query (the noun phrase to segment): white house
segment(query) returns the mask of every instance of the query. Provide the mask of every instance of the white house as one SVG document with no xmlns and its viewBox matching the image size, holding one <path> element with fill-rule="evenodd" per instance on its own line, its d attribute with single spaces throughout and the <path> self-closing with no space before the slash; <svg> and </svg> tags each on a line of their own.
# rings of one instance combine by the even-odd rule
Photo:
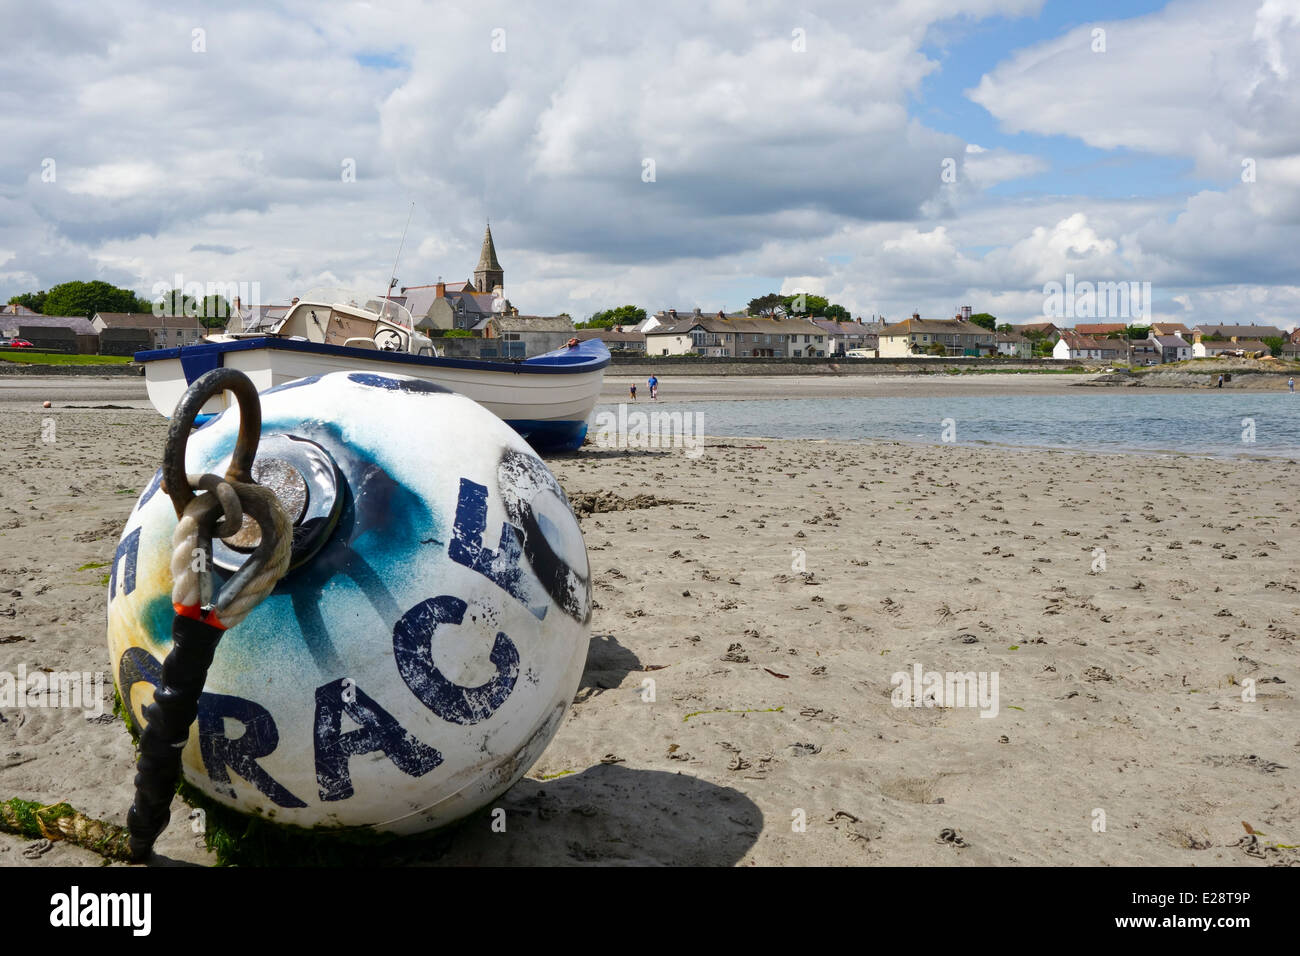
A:
<svg viewBox="0 0 1300 956">
<path fill-rule="evenodd" d="M 1060 337 L 1054 346 L 1052 354 L 1054 359 L 1061 360 L 1096 360 L 1100 358 L 1100 346 L 1095 340 L 1069 329 L 1062 329 L 1060 333 Z"/>
<path fill-rule="evenodd" d="M 1111 362 L 1128 360 L 1128 345 L 1123 339 L 1096 339 L 1079 333 L 1072 329 L 1065 329 L 1060 331 L 1061 337 L 1053 348 L 1053 358 L 1061 360 L 1085 360 Z"/>
<path fill-rule="evenodd" d="M 1007 333 L 995 333 L 996 348 L 998 355 L 1026 359 L 1032 358 L 1033 350 L 1033 343 L 1028 338 L 1015 332 Z"/>
<path fill-rule="evenodd" d="M 1149 337 L 1158 345 L 1162 363 L 1186 360 L 1192 358 L 1194 354 L 1193 346 L 1179 335 L 1153 335 Z"/>
<path fill-rule="evenodd" d="M 904 357 L 930 355 L 935 346 L 941 347 L 944 355 L 969 356 L 989 355 L 996 351 L 995 332 L 960 317 L 946 320 L 921 319 L 915 312 L 912 318 L 886 325 L 878 334 L 879 357 Z"/>
<path fill-rule="evenodd" d="M 644 331 L 647 355 L 677 355 L 692 354 L 713 357 L 826 357 L 828 347 L 826 331 L 806 320 L 783 316 L 766 317 L 728 316 L 720 312 L 716 315 L 701 315 L 698 310 L 689 315 L 678 317 L 670 310 L 666 317 L 668 321 Z"/>
</svg>

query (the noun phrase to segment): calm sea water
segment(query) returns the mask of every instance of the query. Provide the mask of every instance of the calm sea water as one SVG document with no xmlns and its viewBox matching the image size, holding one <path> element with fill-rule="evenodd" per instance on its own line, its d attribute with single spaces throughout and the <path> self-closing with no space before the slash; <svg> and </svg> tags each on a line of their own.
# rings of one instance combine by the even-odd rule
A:
<svg viewBox="0 0 1300 956">
<path fill-rule="evenodd" d="M 760 438 L 881 439 L 928 443 L 944 441 L 945 419 L 951 419 L 956 443 L 1227 456 L 1246 455 L 1300 458 L 1300 393 L 1144 393 L 1133 390 L 1081 391 L 1079 395 L 1053 396 L 1002 395 L 998 396 L 917 398 L 862 398 L 638 403 L 628 411 L 690 412 L 702 417 L 703 435 Z M 617 405 L 599 405 L 594 412 L 617 411 Z"/>
</svg>

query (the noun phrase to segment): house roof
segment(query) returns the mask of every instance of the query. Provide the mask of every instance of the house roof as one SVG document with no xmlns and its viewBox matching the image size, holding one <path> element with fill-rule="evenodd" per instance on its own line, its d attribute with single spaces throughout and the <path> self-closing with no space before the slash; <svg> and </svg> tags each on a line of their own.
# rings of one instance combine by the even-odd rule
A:
<svg viewBox="0 0 1300 956">
<path fill-rule="evenodd" d="M 827 318 L 815 318 L 811 320 L 814 325 L 830 333 L 845 335 L 863 335 L 874 334 L 877 330 L 855 321 L 839 321 Z"/>
<path fill-rule="evenodd" d="M 1156 335 L 1151 337 L 1163 347 L 1172 348 L 1185 348 L 1190 345 L 1187 341 L 1176 335 Z"/>
<path fill-rule="evenodd" d="M 1039 331 L 1046 332 L 1059 330 L 1053 322 L 1042 322 L 1040 323 L 1031 323 L 1014 325 L 1012 326 L 1015 331 L 1022 334 L 1028 331 Z"/>
<path fill-rule="evenodd" d="M 468 281 L 444 283 L 444 297 L 448 299 L 453 308 L 463 301 L 465 311 L 490 314 L 493 297 L 490 293 L 476 293 Z M 408 310 L 417 321 L 429 314 L 429 310 L 437 299 L 437 283 L 400 287 L 401 296 L 390 296 L 391 300 L 399 302 Z"/>
<path fill-rule="evenodd" d="M 1018 333 L 1014 332 L 1009 333 L 1003 332 L 994 333 L 996 343 L 1012 343 L 1016 344 L 1023 343 L 1028 343 L 1030 340 Z"/>
<path fill-rule="evenodd" d="M 1223 351 L 1240 350 L 1254 351 L 1267 350 L 1268 346 L 1260 340 L 1240 340 L 1236 342 L 1226 341 L 1205 341 L 1201 343 L 1207 351 Z"/>
<path fill-rule="evenodd" d="M 995 333 L 972 322 L 955 319 L 938 320 L 910 318 L 893 324 L 888 324 L 880 331 L 880 335 L 889 336 L 916 334 L 962 334 L 992 337 Z"/>
<path fill-rule="evenodd" d="M 407 287 L 402 290 L 401 303 L 411 314 L 417 320 L 426 316 L 437 297 L 436 286 L 418 286 L 416 287 Z"/>
<path fill-rule="evenodd" d="M 1119 351 L 1119 346 L 1106 340 L 1098 340 L 1086 335 L 1081 334 L 1073 329 L 1060 329 L 1061 341 L 1065 342 L 1070 350 L 1107 351 Z"/>
<path fill-rule="evenodd" d="M 29 308 L 16 303 L 0 306 L 0 314 L 5 315 L 34 316 L 41 314 Z"/>
<path fill-rule="evenodd" d="M 646 336 L 683 334 L 697 327 L 713 333 L 811 334 L 824 335 L 826 331 L 807 320 L 788 317 L 751 317 L 743 315 L 727 315 L 721 318 L 716 315 L 702 315 L 693 313 L 679 318 L 677 322 L 647 331 Z"/>
<path fill-rule="evenodd" d="M 1077 333 L 1088 336 L 1106 336 L 1113 332 L 1122 332 L 1126 327 L 1124 323 L 1099 323 L 1095 324 L 1076 324 L 1074 329 Z"/>
<path fill-rule="evenodd" d="M 1285 337 L 1286 333 L 1274 326 L 1258 325 L 1196 325 L 1193 330 L 1204 335 L 1221 335 L 1227 337 L 1241 337 L 1246 336 L 1254 340 L 1272 336 Z"/>
<path fill-rule="evenodd" d="M 463 292 L 448 293 L 447 297 L 455 308 L 462 308 L 467 312 L 475 312 L 486 315 L 492 315 L 495 298 L 491 293 Z"/>
<path fill-rule="evenodd" d="M 88 319 L 80 316 L 47 316 L 35 313 L 20 313 L 15 316 L 5 312 L 0 318 L 0 322 L 7 327 L 13 327 L 20 326 L 28 328 L 71 328 L 76 334 L 96 334 L 96 330 Z"/>
<path fill-rule="evenodd" d="M 1152 330 L 1160 330 L 1160 334 L 1179 333 L 1186 333 L 1192 330 L 1182 323 L 1174 322 L 1156 322 L 1151 325 Z"/>
<path fill-rule="evenodd" d="M 187 328 L 197 325 L 197 319 L 186 316 L 155 316 L 151 313 L 129 313 L 97 312 L 94 317 L 102 320 L 108 328 L 138 328 L 143 329 L 166 328 Z"/>
</svg>

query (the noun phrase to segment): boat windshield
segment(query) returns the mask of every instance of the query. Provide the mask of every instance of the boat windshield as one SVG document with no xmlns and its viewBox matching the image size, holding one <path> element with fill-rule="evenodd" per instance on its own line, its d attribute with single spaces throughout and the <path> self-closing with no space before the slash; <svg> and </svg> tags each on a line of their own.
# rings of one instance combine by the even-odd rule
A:
<svg viewBox="0 0 1300 956">
<path fill-rule="evenodd" d="M 402 304 L 390 297 L 386 300 L 383 295 L 370 295 L 347 289 L 322 287 L 309 290 L 300 301 L 332 305 L 340 305 L 365 310 L 388 322 L 410 329 L 414 326 L 412 315 Z"/>
</svg>

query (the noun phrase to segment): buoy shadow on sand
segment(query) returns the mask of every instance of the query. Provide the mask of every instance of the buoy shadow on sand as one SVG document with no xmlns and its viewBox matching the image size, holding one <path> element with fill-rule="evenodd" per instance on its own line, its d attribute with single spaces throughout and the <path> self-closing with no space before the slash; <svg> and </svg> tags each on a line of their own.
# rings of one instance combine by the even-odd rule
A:
<svg viewBox="0 0 1300 956">
<path fill-rule="evenodd" d="M 764 821 L 759 807 L 738 790 L 704 781 L 687 774 L 600 764 L 579 773 L 547 781 L 522 779 L 509 792 L 450 832 L 444 852 L 402 861 L 414 865 L 635 865 L 734 866 L 756 842 Z"/>
<path fill-rule="evenodd" d="M 756 842 L 765 820 L 758 806 L 741 792 L 682 773 L 598 764 L 583 771 L 547 781 L 525 778 L 488 806 L 447 829 L 405 838 L 355 840 L 273 827 L 231 814 L 222 823 L 227 831 L 225 864 L 252 866 L 498 866 L 617 865 L 734 866 Z M 150 866 L 189 866 L 198 863 L 169 856 L 164 849 L 149 860 Z M 184 826 L 182 802 L 174 804 L 173 827 Z"/>
<path fill-rule="evenodd" d="M 614 635 L 593 635 L 589 642 L 588 653 L 575 701 L 580 702 L 601 691 L 620 687 L 629 674 L 642 671 L 643 664 L 634 652 L 619 643 Z"/>
</svg>

